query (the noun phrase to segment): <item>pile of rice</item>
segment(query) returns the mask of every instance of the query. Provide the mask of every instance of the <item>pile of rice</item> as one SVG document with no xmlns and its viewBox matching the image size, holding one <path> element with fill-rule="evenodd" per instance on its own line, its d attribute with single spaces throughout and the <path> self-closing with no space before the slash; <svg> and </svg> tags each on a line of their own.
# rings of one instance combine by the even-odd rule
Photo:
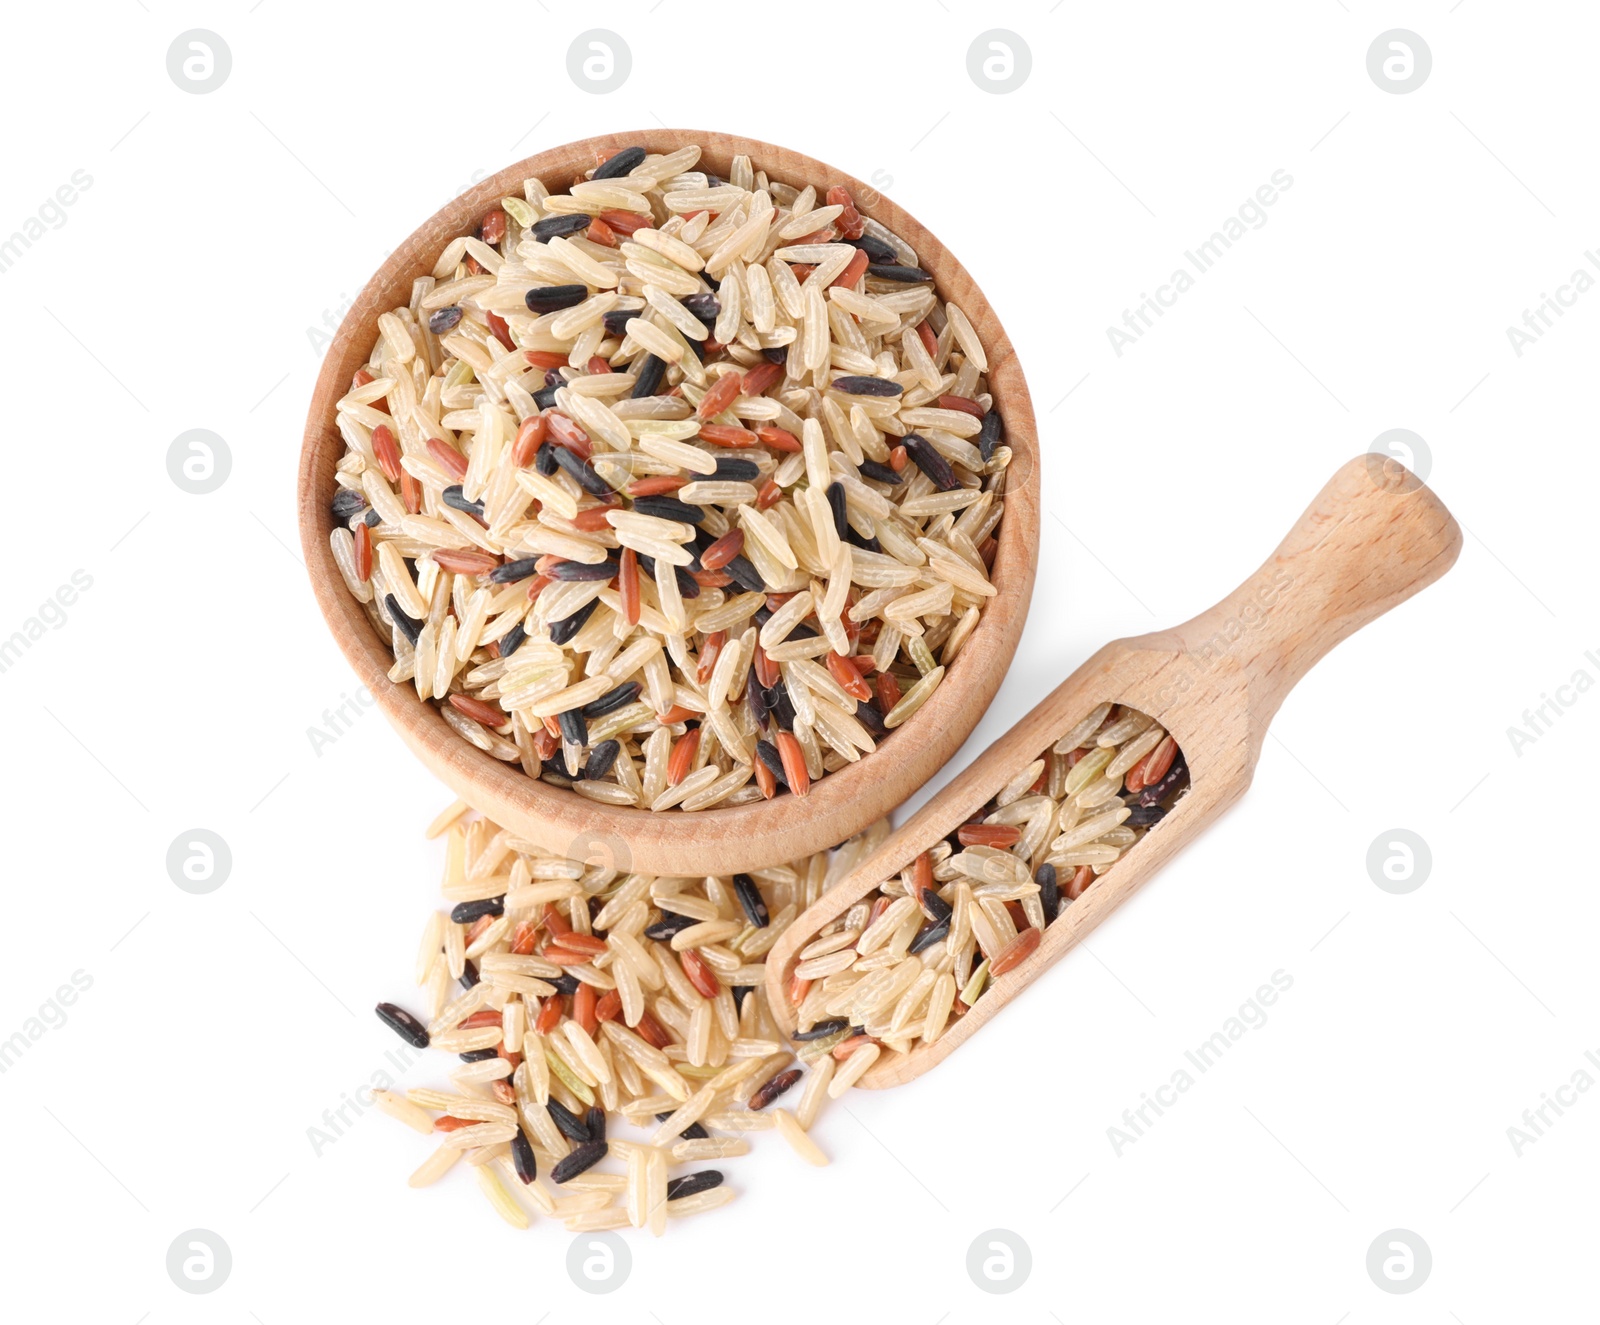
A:
<svg viewBox="0 0 1600 1325">
<path fill-rule="evenodd" d="M 849 1054 L 838 1078 L 858 1079 L 886 1049 L 898 1053 L 933 1042 L 980 998 L 992 982 L 1017 969 L 1038 947 L 1045 929 L 1166 814 L 1189 787 L 1188 767 L 1173 737 L 1147 715 L 1125 706 L 1101 704 L 1002 789 L 978 814 L 824 929 L 799 955 L 789 990 L 797 1006 L 798 1041 Z"/>
<path fill-rule="evenodd" d="M 377 1015 L 411 1045 L 460 1055 L 447 1088 L 373 1092 L 377 1107 L 440 1141 L 411 1177 L 412 1187 L 430 1186 L 463 1159 L 498 1214 L 521 1229 L 537 1214 L 562 1220 L 572 1231 L 640 1227 L 661 1235 L 670 1219 L 709 1210 L 734 1199 L 717 1163 L 749 1152 L 749 1133 L 776 1129 L 803 1160 L 822 1166 L 828 1159 L 807 1133 L 825 1097 L 838 1097 L 855 1079 L 824 1044 L 789 1048 L 766 1003 L 765 957 L 794 918 L 883 840 L 889 825 L 883 820 L 842 846 L 780 867 L 730 878 L 657 878 L 553 856 L 455 803 L 434 821 L 428 836 L 447 835 L 442 892 L 451 909 L 430 916 L 417 958 L 416 982 L 425 989 L 428 1022 L 392 1003 L 378 1004 Z M 798 1085 L 786 1108 L 771 1106 Z"/>
<path fill-rule="evenodd" d="M 483 216 L 476 235 L 452 240 L 404 305 L 378 317 L 371 357 L 337 407 L 346 451 L 338 465 L 331 550 L 351 593 L 393 648 L 392 682 L 412 684 L 468 742 L 538 778 L 605 804 L 694 810 L 794 792 L 867 753 L 926 702 L 974 629 L 988 597 L 1009 449 L 986 383 L 986 350 L 960 307 L 940 300 L 910 245 L 858 211 L 844 188 L 779 183 L 738 156 L 726 181 L 697 169 L 697 146 L 662 155 L 624 149 L 556 195 L 535 178 Z"/>
</svg>

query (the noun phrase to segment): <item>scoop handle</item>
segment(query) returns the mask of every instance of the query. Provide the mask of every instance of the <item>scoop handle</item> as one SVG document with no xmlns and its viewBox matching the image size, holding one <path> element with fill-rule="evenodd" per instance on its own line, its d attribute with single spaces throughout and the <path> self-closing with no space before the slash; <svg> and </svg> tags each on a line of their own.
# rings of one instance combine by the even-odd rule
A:
<svg viewBox="0 0 1600 1325">
<path fill-rule="evenodd" d="M 1334 474 L 1264 564 L 1219 603 L 1178 627 L 1131 642 L 1137 645 L 1175 650 L 1193 661 L 1198 682 L 1184 702 L 1210 704 L 1242 686 L 1257 752 L 1270 720 L 1294 685 L 1331 649 L 1355 631 L 1435 581 L 1455 562 L 1462 540 L 1459 526 L 1436 494 L 1393 458 L 1375 453 L 1355 457 Z"/>
</svg>

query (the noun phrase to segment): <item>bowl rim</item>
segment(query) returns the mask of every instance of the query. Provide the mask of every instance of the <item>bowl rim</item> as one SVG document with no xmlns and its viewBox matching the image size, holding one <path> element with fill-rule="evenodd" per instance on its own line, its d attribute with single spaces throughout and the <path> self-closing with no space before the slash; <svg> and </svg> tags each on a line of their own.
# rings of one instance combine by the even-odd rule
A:
<svg viewBox="0 0 1600 1325">
<path fill-rule="evenodd" d="M 508 166 L 448 202 L 390 253 L 353 301 L 327 349 L 309 404 L 297 477 L 298 522 L 307 571 L 322 615 L 342 652 L 389 721 L 424 764 L 474 808 L 549 849 L 579 859 L 664 874 L 722 873 L 774 866 L 842 841 L 899 805 L 950 759 L 987 710 L 1016 651 L 1032 594 L 1038 557 L 1040 453 L 1032 401 L 1014 348 L 987 298 L 956 257 L 921 223 L 871 185 L 805 154 L 745 136 L 709 131 L 658 128 L 598 135 L 551 147 Z M 778 182 L 843 184 L 863 212 L 905 239 L 934 276 L 940 301 L 958 301 L 987 347 L 989 387 L 1006 420 L 1006 443 L 1014 450 L 992 576 L 997 591 L 938 688 L 921 709 L 869 754 L 814 783 L 809 795 L 692 812 L 609 806 L 540 781 L 472 746 L 445 722 L 434 705 L 386 677 L 394 658 L 341 577 L 330 548 L 332 473 L 344 446 L 335 421 L 335 406 L 370 353 L 377 315 L 407 302 L 412 280 L 429 272 L 446 242 L 471 230 L 499 197 L 520 196 L 524 179 L 538 176 L 554 191 L 620 148 L 637 144 L 662 153 L 693 143 L 702 146 L 702 163 L 726 176 L 732 156 L 744 153 Z"/>
</svg>

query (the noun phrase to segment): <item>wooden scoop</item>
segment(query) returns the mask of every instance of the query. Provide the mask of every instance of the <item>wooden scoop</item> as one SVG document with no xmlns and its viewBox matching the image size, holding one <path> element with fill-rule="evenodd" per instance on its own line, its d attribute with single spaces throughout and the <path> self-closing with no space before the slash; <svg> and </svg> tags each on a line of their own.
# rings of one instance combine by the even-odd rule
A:
<svg viewBox="0 0 1600 1325">
<path fill-rule="evenodd" d="M 788 989 L 797 954 L 831 922 L 980 810 L 994 794 L 1102 702 L 1121 702 L 1154 717 L 1178 742 L 1191 771 L 1191 788 L 1162 820 L 1048 925 L 1037 951 L 991 984 L 974 1005 L 933 1043 L 904 1054 L 886 1052 L 859 1083 L 871 1087 L 893 1086 L 917 1077 L 958 1048 L 1240 796 L 1250 784 L 1269 723 L 1289 691 L 1314 664 L 1341 640 L 1440 577 L 1454 562 L 1462 542 L 1459 527 L 1435 494 L 1395 461 L 1382 455 L 1362 455 L 1345 464 L 1330 480 L 1269 559 L 1219 604 L 1175 629 L 1112 642 L 1105 646 L 794 922 L 768 958 L 766 978 L 770 1005 L 787 1034 L 796 1026 Z"/>
</svg>

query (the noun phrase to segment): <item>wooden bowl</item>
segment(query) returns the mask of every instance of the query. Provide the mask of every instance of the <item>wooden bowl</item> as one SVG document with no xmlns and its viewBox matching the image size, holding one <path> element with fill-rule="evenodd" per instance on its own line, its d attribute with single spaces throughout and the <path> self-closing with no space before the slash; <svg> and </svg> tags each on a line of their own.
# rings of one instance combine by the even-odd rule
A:
<svg viewBox="0 0 1600 1325">
<path fill-rule="evenodd" d="M 422 762 L 475 809 L 546 848 L 584 860 L 601 851 L 620 868 L 665 875 L 719 875 L 777 865 L 846 839 L 906 800 L 953 755 L 987 709 L 1015 652 L 1031 597 L 1039 537 L 1039 453 L 1034 414 L 1020 364 L 996 314 L 970 275 L 924 226 L 870 186 L 809 156 L 762 142 L 708 131 L 651 129 L 595 137 L 553 148 L 508 167 L 447 204 L 400 245 L 361 291 L 332 341 L 314 390 L 303 439 L 298 499 L 301 540 L 313 590 L 334 638 L 382 711 Z M 785 794 L 771 801 L 693 812 L 605 806 L 535 779 L 468 744 L 409 686 L 388 681 L 392 655 L 342 581 L 330 549 L 334 470 L 345 448 L 335 423 L 335 407 L 375 344 L 377 315 L 409 301 L 412 280 L 427 273 L 449 240 L 469 232 L 501 196 L 520 195 L 524 179 L 537 176 L 556 192 L 614 151 L 637 143 L 662 154 L 698 142 L 702 166 L 726 178 L 735 155 L 746 154 L 776 182 L 847 186 L 862 213 L 879 221 L 913 245 L 942 299 L 954 299 L 968 315 L 988 351 L 990 388 L 1014 453 L 992 576 L 997 593 L 931 699 L 871 754 L 819 780 L 804 799 Z"/>
</svg>

